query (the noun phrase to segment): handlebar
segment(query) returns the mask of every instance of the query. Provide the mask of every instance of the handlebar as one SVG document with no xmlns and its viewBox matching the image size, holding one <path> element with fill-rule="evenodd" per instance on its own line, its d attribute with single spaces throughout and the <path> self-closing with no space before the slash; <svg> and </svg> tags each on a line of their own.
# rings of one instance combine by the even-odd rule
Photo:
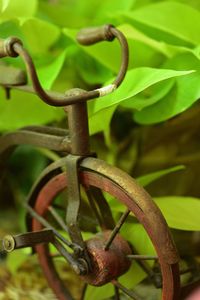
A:
<svg viewBox="0 0 200 300">
<path fill-rule="evenodd" d="M 58 107 L 61 106 L 65 106 L 85 101 L 103 96 L 108 94 L 112 92 L 120 85 L 124 78 L 127 70 L 128 64 L 128 45 L 126 39 L 122 33 L 112 25 L 105 25 L 100 27 L 94 28 L 89 28 L 83 29 L 78 33 L 77 37 L 77 41 L 82 45 L 91 45 L 101 41 L 113 41 L 116 37 L 120 44 L 122 53 L 120 69 L 116 78 L 112 83 L 104 87 L 90 91 L 86 91 L 80 90 L 80 92 L 73 95 L 67 94 L 61 95 L 53 94 L 48 92 L 43 89 L 38 78 L 35 66 L 31 57 L 27 50 L 23 46 L 22 41 L 15 37 L 10 37 L 4 40 L 0 38 L 0 58 L 8 56 L 9 57 L 15 57 L 20 56 L 24 62 L 26 67 L 27 72 L 32 82 L 34 92 L 46 103 L 49 105 Z"/>
</svg>

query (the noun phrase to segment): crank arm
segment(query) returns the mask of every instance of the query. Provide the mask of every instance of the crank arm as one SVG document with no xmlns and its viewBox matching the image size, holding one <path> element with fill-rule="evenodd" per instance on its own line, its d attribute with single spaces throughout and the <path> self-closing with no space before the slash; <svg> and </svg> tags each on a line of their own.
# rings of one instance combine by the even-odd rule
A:
<svg viewBox="0 0 200 300">
<path fill-rule="evenodd" d="M 75 272 L 79 275 L 83 275 L 87 274 L 88 270 L 87 262 L 83 259 L 77 259 L 75 258 L 68 252 L 60 241 L 56 239 L 53 230 L 49 229 L 45 229 L 45 230 L 33 232 L 29 232 L 24 234 L 15 235 L 15 236 L 10 235 L 6 235 L 1 242 L 1 247 L 0 251 L 9 253 L 17 249 L 31 247 L 44 243 L 52 243 L 58 251 L 67 261 Z"/>
<path fill-rule="evenodd" d="M 34 232 L 30 232 L 13 236 L 11 235 L 7 235 L 3 238 L 2 243 L 2 249 L 0 249 L 4 252 L 11 252 L 17 249 L 25 248 L 28 247 L 32 247 L 39 244 L 46 243 L 53 243 L 55 238 L 55 236 L 52 230 L 47 229 L 47 230 L 38 231 Z"/>
<path fill-rule="evenodd" d="M 53 244 L 58 251 L 62 257 L 64 257 L 66 261 L 70 264 L 71 268 L 74 270 L 77 275 L 86 275 L 88 272 L 89 271 L 88 264 L 84 258 L 77 258 L 70 254 L 65 248 L 61 242 L 57 239 L 56 238 L 53 242 Z"/>
</svg>

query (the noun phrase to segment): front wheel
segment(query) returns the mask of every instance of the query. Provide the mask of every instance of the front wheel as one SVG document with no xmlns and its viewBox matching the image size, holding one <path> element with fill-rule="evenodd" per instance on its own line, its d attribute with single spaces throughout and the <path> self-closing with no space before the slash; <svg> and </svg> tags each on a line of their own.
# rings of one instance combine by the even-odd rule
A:
<svg viewBox="0 0 200 300">
<path fill-rule="evenodd" d="M 155 294 L 152 287 L 150 289 L 150 282 L 155 290 L 160 290 L 163 300 L 175 300 L 179 299 L 179 280 L 178 257 L 174 244 L 165 221 L 161 213 L 150 197 L 130 176 L 114 167 L 109 166 L 105 162 L 92 158 L 87 158 L 81 163 L 79 175 L 81 188 L 81 197 L 86 208 L 81 210 L 79 221 L 88 250 L 89 254 L 96 269 L 91 271 L 87 276 L 80 276 L 74 280 L 79 288 L 83 288 L 84 292 L 79 291 L 80 296 L 73 292 L 70 288 L 71 284 L 67 281 L 65 274 L 59 267 L 60 263 L 66 269 L 66 263 L 59 256 L 52 247 L 43 244 L 36 247 L 36 252 L 38 253 L 39 261 L 50 286 L 53 290 L 59 300 L 84 299 L 84 295 L 87 295 L 86 285 L 103 285 L 109 282 L 114 286 L 113 290 L 115 294 L 115 299 L 144 299 L 141 292 L 142 288 L 135 286 L 138 268 L 142 269 L 146 274 L 143 278 L 142 287 L 147 286 L 147 293 L 151 293 Z M 52 213 L 52 206 L 62 220 L 65 215 L 62 210 L 62 193 L 66 199 L 66 190 L 68 186 L 67 177 L 65 173 L 61 173 L 48 181 L 39 192 L 35 201 L 34 209 L 41 216 L 50 222 L 53 226 L 57 226 Z M 145 230 L 150 240 L 146 242 L 152 244 L 155 252 L 154 258 L 148 253 L 137 253 L 138 244 L 134 244 L 134 233 L 139 226 Z M 100 208 L 101 196 L 103 201 L 107 201 L 110 206 L 115 223 L 114 229 L 110 229 L 106 228 L 105 219 Z M 32 219 L 32 231 L 41 230 L 43 227 L 38 220 Z M 122 283 L 119 276 L 126 272 L 129 274 L 127 278 L 129 282 L 127 286 Z M 90 198 L 95 198 L 94 190 L 100 191 L 98 199 L 87 199 Z M 103 266 L 103 275 L 99 271 L 98 266 Z M 94 246 L 98 238 L 98 247 Z M 108 246 L 106 250 L 102 246 L 106 244 Z M 159 292 L 156 292 L 155 300 L 157 299 Z M 116 264 L 119 270 L 114 271 Z M 130 261 L 134 262 L 130 269 Z M 61 229 L 61 234 L 66 235 Z M 153 260 L 149 263 L 148 259 Z M 115 275 L 109 274 L 114 272 Z M 103 276 L 102 280 L 98 279 Z M 161 289 L 156 289 L 156 286 Z M 101 284 L 95 284 L 97 282 Z"/>
</svg>

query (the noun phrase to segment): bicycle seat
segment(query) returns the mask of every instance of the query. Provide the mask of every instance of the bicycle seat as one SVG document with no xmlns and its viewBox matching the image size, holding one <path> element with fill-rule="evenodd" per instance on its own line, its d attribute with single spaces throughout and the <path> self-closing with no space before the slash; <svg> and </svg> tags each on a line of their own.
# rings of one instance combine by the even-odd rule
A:
<svg viewBox="0 0 200 300">
<path fill-rule="evenodd" d="M 26 72 L 23 70 L 13 67 L 4 65 L 0 65 L 0 85 L 11 86 L 23 85 L 27 84 L 27 79 Z"/>
</svg>

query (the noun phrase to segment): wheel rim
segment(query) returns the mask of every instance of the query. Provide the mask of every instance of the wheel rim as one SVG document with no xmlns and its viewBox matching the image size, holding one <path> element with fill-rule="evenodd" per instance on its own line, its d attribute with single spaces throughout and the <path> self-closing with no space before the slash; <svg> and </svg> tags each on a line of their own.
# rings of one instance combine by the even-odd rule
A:
<svg viewBox="0 0 200 300">
<path fill-rule="evenodd" d="M 144 218 L 139 207 L 119 185 L 117 185 L 111 180 L 97 173 L 86 171 L 82 171 L 80 174 L 80 181 L 85 186 L 94 186 L 101 189 L 106 192 L 107 192 L 116 198 L 130 209 L 141 223 L 146 226 Z M 73 299 L 71 295 L 65 287 L 60 278 L 55 268 L 53 261 L 49 255 L 49 250 L 47 246 L 43 245 L 40 245 L 36 247 L 40 263 L 51 287 L 60 300 L 69 300 Z M 165 257 L 163 257 L 163 251 L 157 248 L 157 252 L 163 278 L 163 291 L 162 300 L 173 300 L 178 299 L 179 281 L 179 277 L 178 264 L 170 264 L 165 262 Z M 49 206 L 58 194 L 67 187 L 67 179 L 65 173 L 58 175 L 49 181 L 44 187 L 39 194 L 35 205 L 35 209 L 37 213 L 43 216 L 45 215 Z M 32 225 L 33 230 L 42 230 L 42 225 L 38 221 L 34 219 Z M 156 249 L 156 242 L 153 239 L 153 243 Z M 147 230 L 151 230 L 151 228 Z"/>
</svg>

